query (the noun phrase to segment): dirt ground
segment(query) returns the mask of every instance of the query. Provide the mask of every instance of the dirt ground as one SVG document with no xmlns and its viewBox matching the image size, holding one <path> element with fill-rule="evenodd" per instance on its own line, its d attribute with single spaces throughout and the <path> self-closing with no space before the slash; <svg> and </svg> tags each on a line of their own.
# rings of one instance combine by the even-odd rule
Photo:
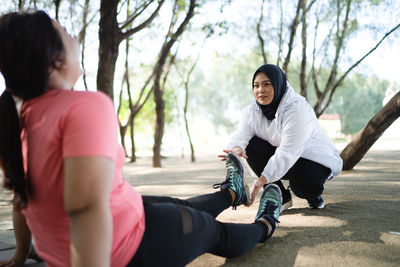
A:
<svg viewBox="0 0 400 267">
<path fill-rule="evenodd" d="M 400 151 L 373 150 L 369 152 L 360 164 L 353 171 L 345 171 L 339 176 L 328 182 L 323 196 L 327 207 L 322 210 L 308 210 L 306 201 L 295 197 L 293 207 L 281 214 L 279 227 L 273 238 L 266 244 L 257 246 L 248 253 L 238 258 L 228 259 L 206 254 L 193 261 L 189 266 L 352 266 L 400 266 Z M 224 164 L 212 157 L 200 159 L 194 164 L 171 158 L 165 159 L 163 169 L 149 169 L 144 166 L 150 163 L 150 159 L 143 159 L 135 166 L 127 166 L 126 171 L 129 181 L 143 194 L 161 194 L 186 198 L 197 194 L 213 192 L 211 185 L 225 176 Z M 258 201 L 251 208 L 240 207 L 236 210 L 226 210 L 217 218 L 222 221 L 235 222 L 252 222 L 258 207 Z M 247 172 L 247 179 L 250 184 L 255 179 Z"/>
<path fill-rule="evenodd" d="M 400 266 L 400 149 L 393 149 L 391 145 L 370 150 L 353 171 L 345 171 L 340 175 L 327 183 L 323 196 L 326 206 L 323 210 L 308 210 L 306 201 L 293 196 L 294 206 L 281 214 L 279 226 L 273 238 L 265 244 L 258 245 L 246 254 L 238 258 L 227 259 L 206 253 L 189 264 L 190 267 L 205 266 L 352 266 Z M 200 194 L 213 192 L 212 184 L 222 181 L 225 176 L 224 163 L 218 161 L 216 154 L 209 156 L 201 155 L 195 163 L 190 163 L 188 158 L 183 160 L 177 157 L 169 157 L 163 160 L 163 168 L 152 169 L 150 157 L 140 157 L 137 163 L 125 165 L 125 178 L 142 194 L 167 195 L 185 198 Z M 10 226 L 11 215 L 7 200 L 9 195 L 0 189 L 0 237 L 2 242 L 13 242 Z M 252 222 L 258 207 L 257 199 L 251 208 L 240 207 L 235 211 L 230 209 L 225 211 L 217 218 L 221 221 L 248 223 Z M 246 175 L 249 185 L 254 179 L 246 169 Z"/>
</svg>

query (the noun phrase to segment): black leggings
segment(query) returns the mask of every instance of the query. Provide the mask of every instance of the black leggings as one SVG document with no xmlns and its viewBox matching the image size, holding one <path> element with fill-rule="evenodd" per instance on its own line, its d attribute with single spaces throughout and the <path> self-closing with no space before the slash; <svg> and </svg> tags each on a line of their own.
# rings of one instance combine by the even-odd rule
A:
<svg viewBox="0 0 400 267">
<path fill-rule="evenodd" d="M 291 189 L 297 197 L 308 199 L 312 199 L 322 194 L 324 188 L 324 184 L 331 172 L 330 169 L 320 164 L 310 160 L 302 158 L 300 158 L 294 165 L 281 179 L 288 180 Z M 276 148 L 261 138 L 254 136 L 249 142 L 248 146 L 246 148 L 246 153 L 248 157 L 247 162 L 251 168 L 258 177 L 260 176 L 270 158 L 274 155 Z M 275 182 L 281 189 L 283 192 L 284 188 L 282 182 L 280 181 Z"/>
<path fill-rule="evenodd" d="M 146 223 L 144 235 L 140 245 L 137 251 L 128 266 L 183 266 L 202 254 L 206 252 L 229 258 L 238 256 L 246 252 L 259 242 L 265 238 L 268 232 L 268 228 L 264 223 L 260 222 L 249 224 L 242 224 L 224 223 L 220 222 L 215 219 L 221 212 L 231 206 L 232 198 L 228 190 L 224 190 L 209 194 L 203 195 L 185 200 L 168 197 L 143 196 Z"/>
</svg>

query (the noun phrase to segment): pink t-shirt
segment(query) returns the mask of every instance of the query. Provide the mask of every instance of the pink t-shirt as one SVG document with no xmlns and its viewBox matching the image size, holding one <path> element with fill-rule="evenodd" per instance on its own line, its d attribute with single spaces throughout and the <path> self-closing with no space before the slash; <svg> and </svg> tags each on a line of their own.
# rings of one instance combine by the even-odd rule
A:
<svg viewBox="0 0 400 267">
<path fill-rule="evenodd" d="M 124 151 L 118 143 L 117 130 L 118 124 L 112 102 L 105 94 L 96 92 L 84 92 L 61 90 L 50 90 L 43 95 L 30 101 L 24 102 L 21 109 L 22 130 L 21 134 L 24 163 L 30 174 L 34 195 L 29 201 L 27 208 L 23 210 L 28 225 L 33 235 L 38 252 L 42 256 L 49 267 L 56 266 L 70 266 L 70 241 L 69 218 L 64 209 L 63 200 L 63 158 L 78 156 L 102 156 L 112 159 L 115 163 L 115 170 L 110 201 L 110 207 L 113 219 L 113 237 L 111 261 L 111 266 L 120 267 L 126 265 L 133 256 L 141 241 L 145 226 L 143 205 L 141 196 L 122 178 L 122 171 L 124 160 Z"/>
</svg>

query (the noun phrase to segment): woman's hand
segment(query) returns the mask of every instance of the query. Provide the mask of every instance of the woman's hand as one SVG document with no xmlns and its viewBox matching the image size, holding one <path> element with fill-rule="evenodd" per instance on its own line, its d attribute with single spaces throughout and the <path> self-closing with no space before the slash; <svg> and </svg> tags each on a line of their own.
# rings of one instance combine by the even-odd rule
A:
<svg viewBox="0 0 400 267">
<path fill-rule="evenodd" d="M 226 160 L 225 156 L 230 153 L 235 155 L 239 157 L 242 157 L 246 159 L 248 158 L 245 152 L 240 147 L 236 146 L 233 149 L 229 150 L 222 150 L 227 154 L 222 154 L 218 155 L 218 156 L 222 162 Z"/>
<path fill-rule="evenodd" d="M 14 256 L 10 259 L 0 262 L 0 267 L 22 266 L 27 258 L 32 259 L 38 261 L 43 261 L 37 253 L 33 245 L 32 244 L 31 233 L 27 225 L 26 220 L 24 215 L 21 211 L 21 207 L 17 197 L 13 201 L 13 223 L 16 246 Z"/>
<path fill-rule="evenodd" d="M 24 260 L 20 259 L 17 259 L 15 255 L 14 257 L 8 260 L 7 260 L 0 262 L 0 267 L 14 267 L 23 266 L 23 265 L 25 261 L 25 258 Z"/>
<path fill-rule="evenodd" d="M 28 253 L 28 256 L 22 255 L 24 253 L 19 253 L 16 251 L 15 255 L 10 259 L 3 261 L 0 262 L 0 267 L 14 267 L 23 266 L 24 262 L 25 264 L 26 259 L 32 259 L 38 262 L 42 262 L 43 260 L 37 253 L 34 247 L 32 245 L 31 248 L 29 255 Z"/>
<path fill-rule="evenodd" d="M 263 186 L 264 185 L 265 185 L 267 181 L 265 177 L 263 176 L 259 176 L 261 177 L 255 180 L 251 189 L 250 198 L 250 203 L 248 204 L 245 205 L 247 206 L 251 206 L 253 203 L 258 193 Z"/>
</svg>

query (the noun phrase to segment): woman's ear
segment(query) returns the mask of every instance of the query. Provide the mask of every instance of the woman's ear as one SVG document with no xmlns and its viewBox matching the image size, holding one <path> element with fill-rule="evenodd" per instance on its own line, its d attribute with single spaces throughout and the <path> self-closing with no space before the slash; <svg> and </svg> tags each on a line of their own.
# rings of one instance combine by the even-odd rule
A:
<svg viewBox="0 0 400 267">
<path fill-rule="evenodd" d="M 58 59 L 54 62 L 54 64 L 53 68 L 59 70 L 63 68 L 64 66 L 64 64 L 62 58 Z"/>
</svg>

